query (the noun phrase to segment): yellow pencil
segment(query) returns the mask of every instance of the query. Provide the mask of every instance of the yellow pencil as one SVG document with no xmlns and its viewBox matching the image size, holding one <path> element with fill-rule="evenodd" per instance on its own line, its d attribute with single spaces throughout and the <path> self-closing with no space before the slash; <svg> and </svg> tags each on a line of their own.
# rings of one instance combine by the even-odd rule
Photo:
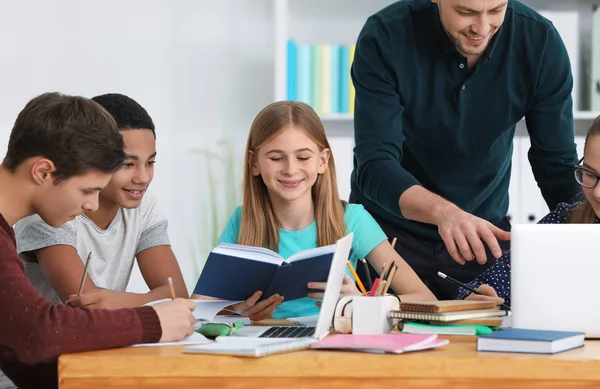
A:
<svg viewBox="0 0 600 389">
<path fill-rule="evenodd" d="M 84 286 L 88 271 L 88 269 L 92 255 L 92 252 L 89 252 L 86 262 L 84 266 L 84 270 L 80 281 L 80 285 L 78 291 L 77 296 L 80 296 L 83 291 Z"/>
<path fill-rule="evenodd" d="M 350 261 L 348 261 L 347 264 L 348 267 L 360 289 L 364 296 L 368 296 L 368 294 L 364 286 L 358 276 L 355 270 Z"/>
</svg>

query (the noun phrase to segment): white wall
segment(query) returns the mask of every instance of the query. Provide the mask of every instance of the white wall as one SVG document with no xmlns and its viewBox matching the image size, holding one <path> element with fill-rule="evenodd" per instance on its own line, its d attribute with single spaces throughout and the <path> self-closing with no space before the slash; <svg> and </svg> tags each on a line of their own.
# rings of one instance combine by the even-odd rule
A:
<svg viewBox="0 0 600 389">
<path fill-rule="evenodd" d="M 29 99 L 42 92 L 53 91 L 90 96 L 111 92 L 124 93 L 139 101 L 151 114 L 157 127 L 158 162 L 153 187 L 169 219 L 169 230 L 173 247 L 182 267 L 188 288 L 192 288 L 197 276 L 195 267 L 205 256 L 197 252 L 210 243 L 204 242 L 214 229 L 208 219 L 213 208 L 218 210 L 217 219 L 224 221 L 229 211 L 222 200 L 215 207 L 211 201 L 206 170 L 206 158 L 190 150 L 204 148 L 223 155 L 222 140 L 232 140 L 238 173 L 247 132 L 254 115 L 272 99 L 273 44 L 272 7 L 270 0 L 105 0 L 99 1 L 55 0 L 0 0 L 0 34 L 2 38 L 0 84 L 0 153 L 4 154 L 13 120 Z M 224 188 L 239 188 L 237 177 L 226 176 L 214 158 L 212 164 L 221 200 Z M 130 285 L 130 290 L 143 291 L 146 285 L 136 271 Z M 235 201 L 241 197 L 230 190 Z"/>
</svg>

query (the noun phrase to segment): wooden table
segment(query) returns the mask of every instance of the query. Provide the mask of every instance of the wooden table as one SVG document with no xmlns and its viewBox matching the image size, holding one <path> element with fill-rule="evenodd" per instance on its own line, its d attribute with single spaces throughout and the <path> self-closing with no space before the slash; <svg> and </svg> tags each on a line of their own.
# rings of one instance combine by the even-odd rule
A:
<svg viewBox="0 0 600 389">
<path fill-rule="evenodd" d="M 168 388 L 178 389 L 205 388 L 331 388 L 335 389 L 372 388 L 467 388 L 488 389 L 514 387 L 543 388 L 600 388 L 600 341 L 587 341 L 586 347 L 551 356 L 526 354 L 492 353 L 477 353 L 474 340 L 452 340 L 450 344 L 440 349 L 401 355 L 379 355 L 353 352 L 305 351 L 255 359 L 221 356 L 182 354 L 183 347 L 161 347 L 131 348 L 63 355 L 59 360 L 59 383 L 61 389 L 90 388 Z"/>
</svg>

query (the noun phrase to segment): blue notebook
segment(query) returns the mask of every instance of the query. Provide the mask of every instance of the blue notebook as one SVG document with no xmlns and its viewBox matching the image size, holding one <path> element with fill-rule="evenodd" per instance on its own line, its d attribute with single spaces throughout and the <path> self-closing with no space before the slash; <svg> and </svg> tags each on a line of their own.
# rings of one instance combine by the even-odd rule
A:
<svg viewBox="0 0 600 389">
<path fill-rule="evenodd" d="M 480 336 L 477 341 L 477 350 L 482 351 L 505 352 L 530 353 L 537 353 L 552 354 L 577 348 L 584 346 L 584 332 L 552 331 L 510 328 L 489 334 Z"/>
<path fill-rule="evenodd" d="M 302 251 L 291 256 L 285 260 L 274 251 L 264 248 L 234 244 L 221 243 L 210 253 L 193 293 L 228 300 L 245 300 L 258 290 L 263 291 L 262 300 L 274 294 L 284 296 L 285 302 L 305 297 L 311 290 L 306 287 L 307 282 L 326 282 L 336 246 L 336 244 Z"/>
</svg>

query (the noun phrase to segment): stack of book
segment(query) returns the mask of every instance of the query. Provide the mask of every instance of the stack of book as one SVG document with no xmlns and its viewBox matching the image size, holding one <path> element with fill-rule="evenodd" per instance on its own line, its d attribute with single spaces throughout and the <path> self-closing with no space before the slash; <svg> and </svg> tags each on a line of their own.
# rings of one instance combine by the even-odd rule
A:
<svg viewBox="0 0 600 389">
<path fill-rule="evenodd" d="M 405 302 L 401 303 L 400 310 L 390 312 L 388 317 L 400 320 L 399 328 L 403 333 L 422 334 L 455 335 L 484 335 L 499 329 L 502 324 L 502 317 L 511 314 L 507 311 L 499 309 L 498 304 L 494 302 L 481 301 L 449 300 L 447 301 L 423 302 L 415 303 Z"/>
<path fill-rule="evenodd" d="M 287 99 L 304 102 L 312 106 L 318 114 L 345 113 L 354 113 L 354 98 L 355 92 L 350 77 L 350 71 L 354 57 L 355 45 L 346 46 L 333 44 L 298 45 L 294 40 L 289 40 L 287 44 Z"/>
</svg>

